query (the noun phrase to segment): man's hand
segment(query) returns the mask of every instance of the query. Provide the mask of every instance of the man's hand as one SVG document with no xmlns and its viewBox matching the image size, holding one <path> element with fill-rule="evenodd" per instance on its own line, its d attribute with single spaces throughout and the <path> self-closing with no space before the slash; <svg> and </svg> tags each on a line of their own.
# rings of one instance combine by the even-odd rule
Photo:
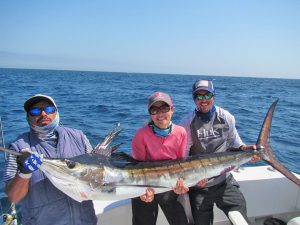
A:
<svg viewBox="0 0 300 225">
<path fill-rule="evenodd" d="M 146 193 L 141 196 L 140 197 L 141 200 L 148 203 L 153 201 L 155 193 L 154 194 L 154 189 L 153 189 L 149 187 L 146 189 Z"/>
<path fill-rule="evenodd" d="M 188 186 L 187 186 L 182 178 L 179 178 L 177 181 L 176 186 L 172 188 L 175 193 L 179 195 L 179 194 L 183 194 L 189 191 L 189 190 Z"/>
<path fill-rule="evenodd" d="M 207 178 L 203 178 L 205 179 L 199 181 L 196 185 L 197 186 L 203 188 L 209 180 Z"/>
<path fill-rule="evenodd" d="M 244 150 L 255 150 L 257 149 L 256 145 L 243 145 L 239 147 L 241 148 L 239 149 Z M 250 162 L 254 163 L 262 159 L 258 156 L 254 155 L 250 161 Z"/>
<path fill-rule="evenodd" d="M 17 157 L 17 163 L 20 173 L 25 174 L 29 174 L 37 170 L 41 165 L 43 161 L 43 155 L 39 155 L 38 153 L 34 152 L 23 151 L 21 155 Z"/>
</svg>

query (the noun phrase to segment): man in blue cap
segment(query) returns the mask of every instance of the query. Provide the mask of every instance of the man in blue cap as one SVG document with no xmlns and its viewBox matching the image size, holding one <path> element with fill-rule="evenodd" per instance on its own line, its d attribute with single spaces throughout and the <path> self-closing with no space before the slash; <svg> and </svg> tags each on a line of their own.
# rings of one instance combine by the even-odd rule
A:
<svg viewBox="0 0 300 225">
<path fill-rule="evenodd" d="M 6 193 L 10 201 L 15 203 L 19 203 L 22 220 L 22 225 L 63 225 L 67 224 L 88 225 L 97 225 L 97 219 L 92 201 L 77 202 L 56 188 L 39 168 L 43 162 L 43 157 L 48 158 L 69 158 L 89 152 L 92 148 L 88 140 L 82 131 L 61 126 L 57 106 L 54 100 L 49 96 L 38 94 L 25 101 L 24 106 L 28 123 L 31 131 L 21 134 L 9 147 L 18 152 L 24 153 L 16 159 L 13 155 L 9 155 L 8 159 L 5 166 L 3 179 L 6 183 Z"/>
<path fill-rule="evenodd" d="M 199 80 L 194 83 L 192 93 L 194 102 L 196 106 L 195 110 L 188 114 L 183 120 L 182 124 L 185 128 L 187 132 L 187 155 L 193 155 L 206 154 L 218 152 L 224 152 L 231 148 L 250 149 L 255 149 L 254 145 L 245 145 L 242 141 L 236 129 L 234 117 L 227 111 L 219 107 L 214 105 L 215 89 L 212 81 L 206 80 Z M 247 221 L 246 203 L 243 195 L 239 190 L 239 186 L 231 174 L 227 172 L 212 179 L 205 179 L 201 181 L 195 186 L 190 188 L 189 194 L 193 217 L 196 225 L 209 225 L 213 224 L 213 207 L 215 203 L 227 216 L 230 211 L 239 211 Z"/>
</svg>

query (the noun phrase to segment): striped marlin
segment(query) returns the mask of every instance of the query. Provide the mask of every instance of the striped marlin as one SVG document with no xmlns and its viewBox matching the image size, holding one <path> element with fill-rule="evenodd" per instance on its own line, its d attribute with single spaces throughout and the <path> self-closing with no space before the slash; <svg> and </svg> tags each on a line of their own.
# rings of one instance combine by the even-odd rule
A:
<svg viewBox="0 0 300 225">
<path fill-rule="evenodd" d="M 300 180 L 279 162 L 276 160 L 269 142 L 271 124 L 275 107 L 278 101 L 277 99 L 270 107 L 267 113 L 257 140 L 256 145 L 257 149 L 244 151 L 239 149 L 235 149 L 227 152 L 191 156 L 185 159 L 175 160 L 169 160 L 150 162 L 142 162 L 134 160 L 132 157 L 124 153 L 112 153 L 110 156 L 93 153 L 81 155 L 70 159 L 44 159 L 40 168 L 46 175 L 51 182 L 59 189 L 77 201 L 92 200 L 118 200 L 140 196 L 144 193 L 146 187 L 151 187 L 158 193 L 169 191 L 175 185 L 178 178 L 183 178 L 186 184 L 190 187 L 205 178 L 212 178 L 235 169 L 250 161 L 253 156 L 258 156 L 300 187 Z"/>
</svg>

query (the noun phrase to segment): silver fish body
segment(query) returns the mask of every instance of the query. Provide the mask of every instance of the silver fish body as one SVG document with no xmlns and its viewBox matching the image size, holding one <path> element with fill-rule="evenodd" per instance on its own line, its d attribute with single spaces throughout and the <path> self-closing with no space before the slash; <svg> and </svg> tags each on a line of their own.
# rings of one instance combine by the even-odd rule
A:
<svg viewBox="0 0 300 225">
<path fill-rule="evenodd" d="M 42 170 L 56 187 L 78 201 L 89 200 L 108 200 L 132 198 L 139 196 L 145 192 L 146 187 L 153 187 L 156 193 L 164 192 L 172 189 L 175 185 L 178 178 L 183 178 L 188 186 L 192 186 L 204 178 L 211 178 L 230 171 L 247 162 L 257 153 L 239 151 L 241 152 L 231 152 L 219 153 L 202 156 L 196 156 L 181 160 L 173 160 L 150 162 L 119 162 L 116 160 L 96 154 L 87 154 L 75 157 L 70 160 L 66 159 L 63 160 L 45 159 L 40 169 Z"/>
</svg>

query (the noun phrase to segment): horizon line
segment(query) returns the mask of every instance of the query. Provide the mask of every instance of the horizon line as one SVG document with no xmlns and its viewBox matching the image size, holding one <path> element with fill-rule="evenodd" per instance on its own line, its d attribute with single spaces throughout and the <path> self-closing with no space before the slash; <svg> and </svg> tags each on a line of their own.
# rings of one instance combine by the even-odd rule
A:
<svg viewBox="0 0 300 225">
<path fill-rule="evenodd" d="M 109 73 L 118 73 L 131 74 L 129 73 L 136 74 L 155 75 L 163 75 L 188 76 L 201 76 L 220 77 L 229 77 L 244 78 L 248 78 L 267 79 L 284 79 L 295 80 L 299 80 L 300 78 L 292 77 L 285 77 L 287 78 L 279 77 L 264 76 L 246 75 L 227 75 L 207 74 L 193 74 L 167 73 L 151 72 L 147 72 L 119 71 L 114 71 L 98 70 L 94 70 L 74 69 L 69 69 L 49 68 L 37 68 L 9 67 L 0 67 L 0 69 L 7 69 L 26 70 L 40 70 L 65 71 L 84 72 L 90 72 Z"/>
</svg>

